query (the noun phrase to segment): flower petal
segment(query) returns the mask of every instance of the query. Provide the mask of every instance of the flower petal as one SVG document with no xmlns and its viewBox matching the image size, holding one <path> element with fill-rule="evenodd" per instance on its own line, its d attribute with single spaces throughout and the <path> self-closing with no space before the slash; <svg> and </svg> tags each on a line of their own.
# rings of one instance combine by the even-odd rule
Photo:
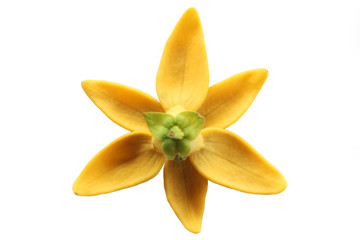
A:
<svg viewBox="0 0 360 240">
<path fill-rule="evenodd" d="M 260 194 L 275 194 L 284 190 L 287 185 L 285 180 L 279 171 L 268 162 L 252 147 L 240 137 L 228 131 L 218 128 L 207 128 L 201 132 L 205 146 L 199 151 L 190 154 L 190 159 L 193 165 L 199 173 L 209 180 L 221 185 L 237 190 L 249 193 Z"/>
<path fill-rule="evenodd" d="M 175 213 L 186 229 L 194 233 L 200 233 L 205 202 L 205 198 L 207 190 L 207 180 L 200 175 L 193 167 L 188 159 L 184 161 L 174 161 L 170 160 L 166 161 L 164 169 L 164 181 L 165 189 L 168 201 L 173 209 Z"/>
<path fill-rule="evenodd" d="M 158 71 L 157 76 L 157 93 L 162 106 L 167 110 L 174 106 L 179 105 L 188 110 L 197 110 L 200 106 L 205 98 L 208 89 L 209 77 L 208 65 L 203 32 L 198 13 L 193 7 L 186 11 L 177 24 L 166 44 Z"/>
<path fill-rule="evenodd" d="M 164 111 L 159 102 L 151 96 L 139 90 L 116 83 L 105 81 L 87 80 L 82 82 L 82 86 L 85 92 L 98 108 L 102 111 L 113 121 L 119 125 L 131 131 L 135 130 L 145 132 L 149 131 L 143 115 L 144 112 L 162 112 Z"/>
<path fill-rule="evenodd" d="M 73 186 L 74 194 L 86 196 L 102 194 L 130 187 L 149 180 L 158 174 L 162 167 L 165 160 L 162 154 L 155 151 L 153 147 L 152 138 L 150 134 L 134 132 L 125 135 L 115 140 L 102 150 L 89 162 L 75 182 Z"/>
<path fill-rule="evenodd" d="M 264 83 L 268 75 L 267 69 L 256 69 L 237 74 L 225 80 L 210 87 L 205 100 L 202 105 L 198 110 L 198 113 L 205 117 L 205 123 L 204 127 L 215 127 L 226 128 L 238 120 L 246 111 L 250 106 L 254 100 Z"/>
</svg>

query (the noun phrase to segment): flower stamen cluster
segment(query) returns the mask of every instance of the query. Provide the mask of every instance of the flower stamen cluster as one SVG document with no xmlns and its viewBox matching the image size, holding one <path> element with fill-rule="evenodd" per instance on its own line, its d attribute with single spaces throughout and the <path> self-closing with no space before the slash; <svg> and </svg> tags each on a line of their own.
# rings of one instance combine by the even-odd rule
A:
<svg viewBox="0 0 360 240">
<path fill-rule="evenodd" d="M 183 111 L 175 115 L 170 114 L 166 113 L 154 112 L 144 113 L 144 116 L 149 129 L 152 134 L 157 141 L 157 145 L 160 145 L 161 152 L 165 155 L 168 160 L 182 161 L 185 160 L 192 151 L 192 142 L 198 137 L 201 130 L 204 124 L 204 118 L 199 115 L 198 113 L 190 111 Z"/>
</svg>

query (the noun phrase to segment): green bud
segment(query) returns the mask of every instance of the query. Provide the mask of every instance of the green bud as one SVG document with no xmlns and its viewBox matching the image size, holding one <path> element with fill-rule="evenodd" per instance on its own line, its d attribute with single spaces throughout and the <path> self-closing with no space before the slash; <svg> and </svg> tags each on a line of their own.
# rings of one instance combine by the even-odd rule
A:
<svg viewBox="0 0 360 240">
<path fill-rule="evenodd" d="M 199 134 L 203 126 L 204 122 L 204 118 L 199 115 L 198 113 L 189 111 L 185 111 L 178 114 L 175 118 L 175 125 L 179 126 L 182 130 L 184 134 L 184 137 L 190 140 L 192 140 L 196 138 Z"/>
<path fill-rule="evenodd" d="M 185 160 L 187 158 L 191 151 L 191 144 L 190 140 L 186 139 L 182 139 L 182 140 L 177 142 L 177 147 L 178 153 L 179 153 L 182 160 Z"/>
<path fill-rule="evenodd" d="M 167 136 L 172 139 L 180 140 L 183 139 L 184 135 L 184 134 L 181 129 L 177 126 L 173 126 L 170 130 Z"/>
<path fill-rule="evenodd" d="M 179 140 L 167 139 L 162 142 L 161 148 L 162 146 L 162 151 L 166 158 L 170 160 L 174 160 L 179 161 L 184 160 L 187 158 L 191 151 L 191 145 L 190 140 L 185 139 Z"/>
<path fill-rule="evenodd" d="M 174 160 L 175 156 L 176 156 L 177 152 L 176 140 L 169 139 L 166 139 L 162 142 L 161 146 L 163 154 L 165 155 L 167 159 L 172 160 Z"/>
<path fill-rule="evenodd" d="M 150 131 L 154 137 L 160 140 L 162 140 L 166 139 L 168 134 L 170 130 L 173 126 L 175 121 L 175 118 L 171 115 L 165 113 L 151 112 L 147 112 L 149 113 L 144 113 L 144 116 L 147 124 Z"/>
</svg>

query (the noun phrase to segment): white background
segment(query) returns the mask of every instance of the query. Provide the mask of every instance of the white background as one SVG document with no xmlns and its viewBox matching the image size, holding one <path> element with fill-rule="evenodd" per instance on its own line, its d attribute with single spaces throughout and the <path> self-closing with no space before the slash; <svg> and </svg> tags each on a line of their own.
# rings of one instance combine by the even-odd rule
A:
<svg viewBox="0 0 360 240">
<path fill-rule="evenodd" d="M 359 205 L 360 169 L 360 83 L 360 1 L 227 1 L 37 1 L 0 1 L 0 142 L 0 239 L 240 239 L 359 239 L 360 209 Z M 109 80 L 140 89 L 156 97 L 155 78 L 164 45 L 174 26 L 185 10 L 192 6 L 196 7 L 202 20 L 208 54 L 211 85 L 239 72 L 261 67 L 269 69 L 269 77 L 254 103 L 243 117 L 229 129 L 244 138 L 284 174 L 289 186 L 282 194 L 269 196 L 245 194 L 209 183 L 202 230 L 197 236 L 184 229 L 167 202 L 163 186 L 162 172 L 155 178 L 141 185 L 114 193 L 93 197 L 78 197 L 72 193 L 72 183 L 89 160 L 108 143 L 127 132 L 108 119 L 85 95 L 79 83 L 85 79 Z"/>
</svg>

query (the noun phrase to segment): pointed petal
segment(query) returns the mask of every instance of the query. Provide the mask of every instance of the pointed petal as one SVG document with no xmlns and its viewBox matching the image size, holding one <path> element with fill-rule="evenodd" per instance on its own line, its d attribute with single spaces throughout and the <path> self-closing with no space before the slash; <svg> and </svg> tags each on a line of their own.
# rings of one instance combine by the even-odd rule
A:
<svg viewBox="0 0 360 240">
<path fill-rule="evenodd" d="M 162 154 L 155 151 L 153 147 L 152 136 L 149 134 L 133 132 L 125 135 L 115 140 L 102 150 L 89 162 L 75 182 L 73 186 L 74 193 L 78 195 L 89 196 L 107 193 L 133 186 L 149 180 L 158 174 L 165 160 Z"/>
<path fill-rule="evenodd" d="M 221 185 L 237 190 L 249 193 L 260 194 L 275 194 L 284 190 L 287 185 L 285 180 L 279 171 L 268 162 L 252 147 L 240 137 L 228 131 L 218 128 L 207 128 L 201 132 L 205 146 L 197 152 L 190 154 L 190 159 L 193 165 L 199 173 L 209 180 Z"/>
<path fill-rule="evenodd" d="M 170 160 L 166 161 L 164 169 L 164 181 L 165 189 L 168 201 L 173 209 L 175 213 L 186 229 L 194 233 L 200 233 L 205 202 L 205 198 L 207 190 L 207 180 L 200 175 L 193 167 L 188 159 L 184 161 L 174 161 Z"/>
<path fill-rule="evenodd" d="M 162 106 L 167 110 L 174 106 L 179 105 L 188 110 L 197 110 L 205 98 L 208 89 L 209 79 L 208 65 L 203 32 L 200 20 L 197 12 L 193 7 L 186 11 L 177 24 L 166 44 L 161 61 L 157 75 L 157 93 Z"/>
<path fill-rule="evenodd" d="M 102 112 L 103 112 L 113 121 L 119 125 L 131 131 L 135 130 L 145 132 L 149 132 L 148 128 L 143 115 L 144 112 L 162 112 L 164 111 L 159 102 L 151 96 L 139 90 L 119 84 L 106 81 L 87 80 L 82 82 L 82 86 L 85 92 L 88 96 Z"/>
<path fill-rule="evenodd" d="M 238 120 L 246 111 L 250 106 L 254 100 L 264 83 L 268 75 L 267 69 L 256 69 L 237 74 L 225 80 L 210 87 L 206 99 L 198 111 L 201 115 L 205 117 L 205 123 L 204 127 L 215 127 L 226 128 Z"/>
</svg>

